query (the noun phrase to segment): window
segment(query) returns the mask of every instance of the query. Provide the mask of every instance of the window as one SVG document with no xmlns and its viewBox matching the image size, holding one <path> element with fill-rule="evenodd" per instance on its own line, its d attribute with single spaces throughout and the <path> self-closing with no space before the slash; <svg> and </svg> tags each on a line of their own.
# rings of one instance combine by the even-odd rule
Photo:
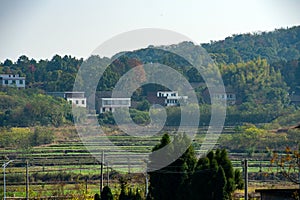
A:
<svg viewBox="0 0 300 200">
<path fill-rule="evenodd" d="M 122 105 L 129 105 L 129 101 L 126 100 L 122 100 L 121 106 Z"/>
<path fill-rule="evenodd" d="M 77 101 L 76 99 L 76 105 L 80 104 L 79 103 L 78 99 Z"/>
<path fill-rule="evenodd" d="M 85 103 L 85 100 L 82 100 L 82 105 L 86 104 Z"/>
<path fill-rule="evenodd" d="M 107 105 L 107 100 L 103 100 L 102 103 L 103 105 Z"/>
<path fill-rule="evenodd" d="M 69 100 L 69 104 L 72 104 L 72 102 L 73 101 Z"/>
<path fill-rule="evenodd" d="M 12 80 L 12 84 L 16 84 L 16 81 L 14 80 Z"/>
<path fill-rule="evenodd" d="M 8 80 L 5 80 L 4 84 L 5 82 L 6 86 L 8 84 Z"/>
<path fill-rule="evenodd" d="M 23 84 L 23 80 L 19 80 L 19 84 Z"/>
</svg>

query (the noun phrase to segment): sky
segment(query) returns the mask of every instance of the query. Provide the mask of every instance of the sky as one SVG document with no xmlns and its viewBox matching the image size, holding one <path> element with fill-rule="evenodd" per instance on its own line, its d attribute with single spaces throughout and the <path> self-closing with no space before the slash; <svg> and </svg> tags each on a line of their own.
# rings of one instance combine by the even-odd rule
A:
<svg viewBox="0 0 300 200">
<path fill-rule="evenodd" d="M 50 59 L 56 54 L 63 56 L 70 55 L 80 58 L 86 58 L 100 45 L 115 36 L 128 31 L 145 28 L 156 28 L 165 29 L 177 32 L 186 36 L 198 44 L 224 39 L 232 34 L 249 33 L 260 31 L 271 31 L 277 28 L 285 28 L 300 25 L 300 1 L 296 0 L 212 0 L 208 1 L 200 0 L 100 0 L 22 0 L 0 0 L 0 63 L 9 58 L 14 62 L 22 55 L 38 60 L 43 59 Z"/>
</svg>

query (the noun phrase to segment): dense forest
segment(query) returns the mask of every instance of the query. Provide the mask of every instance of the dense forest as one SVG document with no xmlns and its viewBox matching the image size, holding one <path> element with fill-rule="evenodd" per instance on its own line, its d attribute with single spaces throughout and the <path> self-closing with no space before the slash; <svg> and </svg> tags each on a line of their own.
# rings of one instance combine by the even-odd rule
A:
<svg viewBox="0 0 300 200">
<path fill-rule="evenodd" d="M 201 45 L 215 58 L 217 62 L 227 64 L 232 63 L 236 64 L 240 62 L 253 60 L 259 57 L 265 59 L 270 63 L 281 61 L 297 60 L 300 55 L 300 29 L 299 25 L 294 27 L 285 29 L 283 28 L 270 32 L 259 32 L 243 34 L 236 34 L 226 38 L 220 41 L 212 41 L 206 44 Z"/>
<path fill-rule="evenodd" d="M 286 29 L 280 29 L 270 32 L 262 32 L 234 35 L 221 41 L 213 41 L 207 44 L 197 45 L 190 42 L 185 42 L 175 45 L 156 47 L 152 46 L 132 52 L 123 52 L 110 58 L 101 58 L 97 56 L 92 56 L 85 61 L 71 56 L 63 56 L 56 55 L 50 60 L 33 60 L 22 54 L 16 62 L 7 59 L 0 64 L 0 74 L 18 74 L 26 77 L 26 91 L 13 91 L 14 89 L 1 88 L 1 105 L 0 122 L 1 126 L 16 126 L 53 125 L 58 126 L 71 121 L 70 108 L 64 104 L 63 100 L 47 96 L 45 92 L 66 91 L 72 91 L 74 82 L 79 68 L 84 67 L 97 73 L 97 65 L 102 64 L 109 65 L 105 71 L 97 86 L 98 91 L 111 91 L 122 75 L 135 66 L 155 62 L 170 66 L 185 76 L 189 82 L 204 82 L 201 74 L 192 66 L 190 62 L 177 55 L 183 52 L 192 52 L 189 56 L 188 60 L 196 60 L 207 51 L 219 67 L 225 86 L 232 89 L 236 94 L 237 104 L 228 106 L 226 124 L 237 124 L 245 122 L 254 123 L 261 123 L 270 122 L 281 116 L 296 112 L 299 108 L 290 102 L 291 96 L 299 94 L 300 84 L 300 26 Z M 135 92 L 132 97 L 138 104 L 132 111 L 140 123 L 148 123 L 150 117 L 145 113 L 149 108 L 149 104 L 146 99 L 147 92 L 167 88 L 157 85 L 145 85 Z M 200 106 L 203 124 L 207 123 L 210 118 L 210 109 L 203 98 L 204 85 L 195 88 Z M 180 113 L 177 108 L 168 108 L 168 118 L 167 125 L 175 125 Z M 100 116 L 101 123 L 114 124 L 110 114 Z M 43 106 L 39 107 L 40 102 L 47 102 L 49 110 Z M 30 116 L 20 121 L 21 114 Z M 142 71 L 137 76 L 142 80 L 144 75 Z M 165 52 L 171 50 L 176 53 Z M 41 117 L 41 113 L 48 114 Z M 89 76 L 94 75 L 89 71 Z"/>
</svg>

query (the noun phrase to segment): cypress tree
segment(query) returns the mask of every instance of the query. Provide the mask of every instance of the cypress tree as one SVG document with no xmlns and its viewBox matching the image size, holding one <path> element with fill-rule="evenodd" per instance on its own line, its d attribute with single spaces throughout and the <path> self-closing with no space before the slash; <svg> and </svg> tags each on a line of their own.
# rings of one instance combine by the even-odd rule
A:
<svg viewBox="0 0 300 200">
<path fill-rule="evenodd" d="M 106 185 L 103 189 L 103 191 L 101 193 L 101 200 L 113 200 L 113 196 L 111 192 L 111 189 L 107 186 Z"/>
</svg>

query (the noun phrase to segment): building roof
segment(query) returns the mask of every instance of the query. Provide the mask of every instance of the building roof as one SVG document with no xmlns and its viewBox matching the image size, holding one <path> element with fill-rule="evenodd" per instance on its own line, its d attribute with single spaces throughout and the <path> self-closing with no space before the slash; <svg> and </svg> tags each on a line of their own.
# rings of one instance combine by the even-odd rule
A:
<svg viewBox="0 0 300 200">
<path fill-rule="evenodd" d="M 25 77 L 18 77 L 20 76 L 12 77 L 0 76 L 0 79 L 5 80 L 25 80 Z"/>
<path fill-rule="evenodd" d="M 299 126 L 298 124 L 295 128 L 294 126 L 295 129 L 300 129 L 300 124 L 299 122 Z"/>
<path fill-rule="evenodd" d="M 129 98 L 123 97 L 125 98 L 121 97 L 123 98 L 119 97 L 111 97 L 107 98 L 100 98 L 103 100 L 112 100 L 110 99 L 115 100 L 113 99 L 118 100 L 131 100 L 131 98 Z"/>
<path fill-rule="evenodd" d="M 63 93 L 67 94 L 84 94 L 86 92 L 74 91 L 67 91 Z"/>
<path fill-rule="evenodd" d="M 99 98 L 113 98 L 111 97 L 118 98 L 131 98 L 131 96 L 127 96 L 126 93 L 119 92 L 105 91 L 97 91 L 96 93 L 96 97 Z"/>
<path fill-rule="evenodd" d="M 300 189 L 296 189 L 296 188 L 294 189 L 256 189 L 255 192 L 272 194 L 289 194 L 297 191 L 300 192 Z"/>
<path fill-rule="evenodd" d="M 294 102 L 300 102 L 300 95 L 295 95 L 291 96 L 291 101 Z"/>
<path fill-rule="evenodd" d="M 224 87 L 224 89 L 223 91 L 222 88 L 218 87 L 211 87 L 209 91 L 213 93 L 224 93 L 224 91 L 225 89 L 225 93 L 228 93 L 226 94 L 230 93 L 234 94 L 235 92 L 235 90 L 231 87 Z M 208 91 L 208 88 L 206 88 L 205 91 Z"/>
</svg>

